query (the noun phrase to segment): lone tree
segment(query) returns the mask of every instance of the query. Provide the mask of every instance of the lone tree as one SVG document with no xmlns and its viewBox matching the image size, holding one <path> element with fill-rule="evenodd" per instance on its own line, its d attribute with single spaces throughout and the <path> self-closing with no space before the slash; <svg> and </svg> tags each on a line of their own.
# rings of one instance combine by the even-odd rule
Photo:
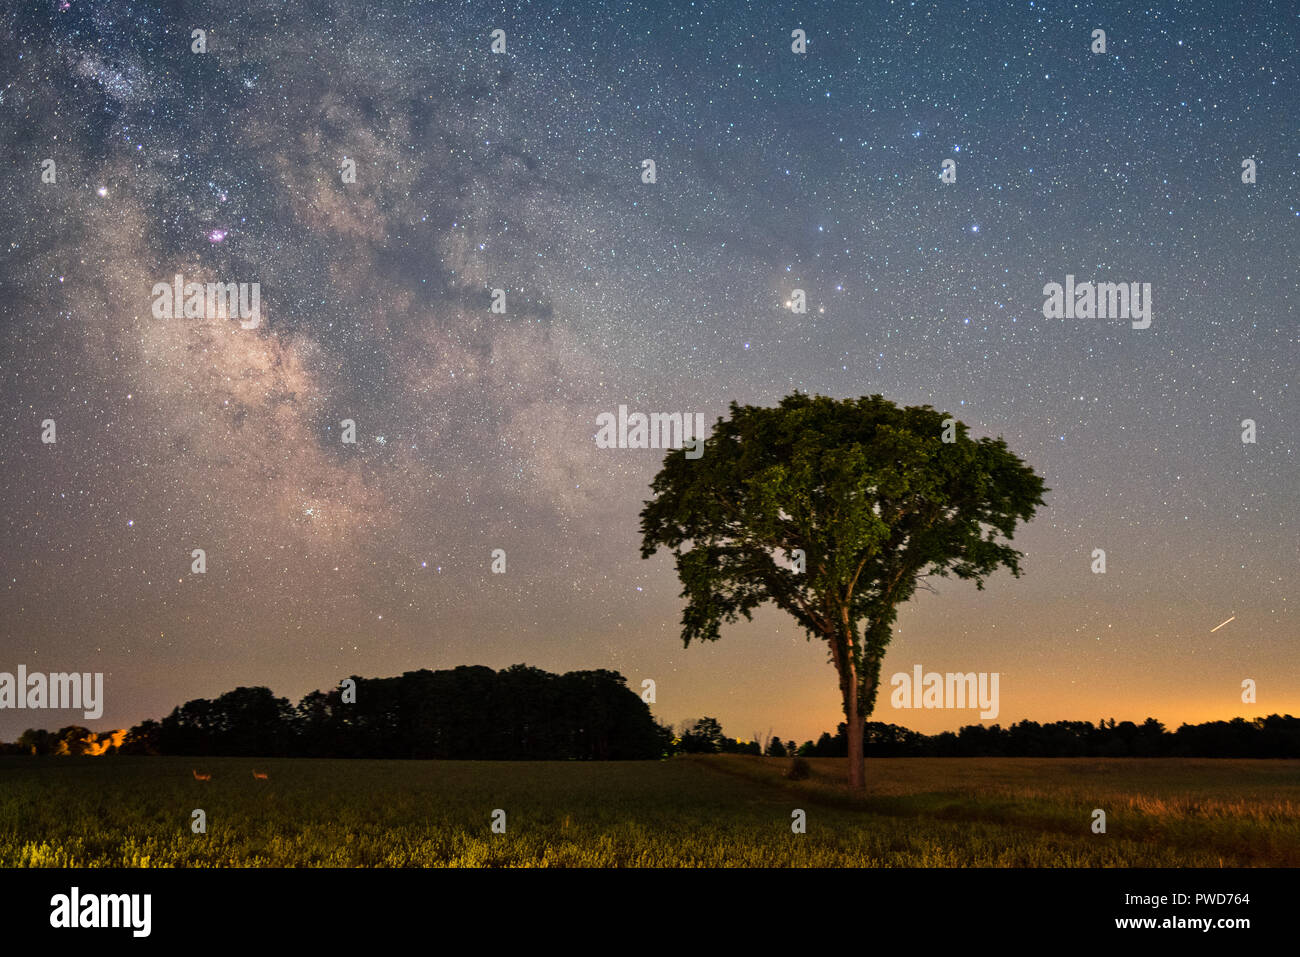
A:
<svg viewBox="0 0 1300 957">
<path fill-rule="evenodd" d="M 719 419 L 699 458 L 687 459 L 684 448 L 669 452 L 651 487 L 655 497 L 641 510 L 642 558 L 649 558 L 661 547 L 672 550 L 687 603 L 682 616 L 684 642 L 719 639 L 720 626 L 770 601 L 794 617 L 809 635 L 825 641 L 836 669 L 847 724 L 850 787 L 864 788 L 863 723 L 874 707 L 882 660 L 900 604 L 912 596 L 923 576 L 972 578 L 982 590 L 984 577 L 1004 565 L 1018 578 L 1021 553 L 1008 546 L 1018 520 L 1029 521 L 1046 490 L 1040 478 L 998 439 L 969 439 L 966 426 L 927 406 L 901 408 L 879 395 L 843 401 L 795 392 L 774 408 L 730 405 L 730 420 Z"/>
</svg>

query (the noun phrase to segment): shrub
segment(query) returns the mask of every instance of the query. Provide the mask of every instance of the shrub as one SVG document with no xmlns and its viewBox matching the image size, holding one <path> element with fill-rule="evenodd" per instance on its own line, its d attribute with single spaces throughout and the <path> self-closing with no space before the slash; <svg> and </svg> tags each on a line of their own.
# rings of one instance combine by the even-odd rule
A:
<svg viewBox="0 0 1300 957">
<path fill-rule="evenodd" d="M 790 767 L 785 776 L 791 780 L 802 780 L 811 776 L 811 767 L 808 761 L 802 757 L 795 756 L 792 760 Z"/>
</svg>

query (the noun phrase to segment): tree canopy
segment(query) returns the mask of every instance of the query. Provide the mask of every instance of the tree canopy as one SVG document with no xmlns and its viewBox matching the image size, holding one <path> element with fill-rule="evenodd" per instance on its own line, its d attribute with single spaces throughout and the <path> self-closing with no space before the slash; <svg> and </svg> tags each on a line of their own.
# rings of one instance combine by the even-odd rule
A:
<svg viewBox="0 0 1300 957">
<path fill-rule="evenodd" d="M 810 636 L 824 640 L 838 675 L 850 735 L 860 743 L 863 721 L 874 707 L 881 663 L 900 604 L 910 599 L 924 576 L 968 578 L 982 589 L 986 576 L 1003 566 L 1019 577 L 1021 554 L 1008 544 L 1018 523 L 1031 518 L 1047 490 L 1041 479 L 997 438 L 970 439 L 967 426 L 927 406 L 901 408 L 879 395 L 843 400 L 795 392 L 773 408 L 731 404 L 729 419 L 719 419 L 699 458 L 687 458 L 684 450 L 671 450 L 651 486 L 654 496 L 641 511 L 642 558 L 662 548 L 672 550 L 687 603 L 682 613 L 682 641 L 718 640 L 721 627 L 770 602 L 791 615 Z M 860 762 L 849 770 L 852 784 L 863 784 Z"/>
</svg>

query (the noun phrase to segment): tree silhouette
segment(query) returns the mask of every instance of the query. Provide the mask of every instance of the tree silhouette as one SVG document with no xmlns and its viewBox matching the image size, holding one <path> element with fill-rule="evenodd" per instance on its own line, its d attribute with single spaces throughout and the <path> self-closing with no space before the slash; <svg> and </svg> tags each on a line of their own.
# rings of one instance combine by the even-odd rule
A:
<svg viewBox="0 0 1300 957">
<path fill-rule="evenodd" d="M 95 735 L 87 728 L 81 726 L 71 725 L 63 728 L 56 732 L 56 736 L 59 742 L 58 753 L 76 756 L 86 754 Z"/>
<path fill-rule="evenodd" d="M 902 408 L 878 395 L 843 401 L 795 392 L 774 408 L 730 405 L 730 420 L 719 420 L 700 457 L 687 459 L 685 449 L 670 451 L 651 486 L 655 496 L 641 511 L 642 557 L 647 559 L 662 547 L 673 551 L 687 604 L 682 614 L 683 641 L 719 639 L 720 627 L 770 601 L 789 614 L 813 637 L 825 642 L 838 677 L 847 730 L 850 786 L 864 787 L 863 723 L 874 707 L 881 663 L 900 604 L 910 598 L 923 575 L 954 576 L 983 585 L 983 578 L 1004 565 L 1018 577 L 1021 554 L 998 539 L 1011 540 L 1017 522 L 1031 519 L 1046 490 L 1041 479 L 998 439 L 969 439 L 965 426 L 927 406 Z"/>
<path fill-rule="evenodd" d="M 126 735 L 122 745 L 119 750 L 121 754 L 138 755 L 156 755 L 160 753 L 160 725 L 156 720 L 146 719 L 140 724 L 130 729 Z"/>
<path fill-rule="evenodd" d="M 175 708 L 161 723 L 148 719 L 128 732 L 120 752 L 124 754 L 283 756 L 504 760 L 642 760 L 662 758 L 672 751 L 672 731 L 655 722 L 645 701 L 628 687 L 623 675 L 605 669 L 556 675 L 520 663 L 498 672 L 483 666 L 462 666 L 449 670 L 419 670 L 388 678 L 352 677 L 357 693 L 355 701 L 345 701 L 339 690 L 309 692 L 295 708 L 265 687 L 240 687 L 213 700 L 195 699 Z M 46 732 L 28 732 L 21 741 L 22 753 L 47 753 L 59 742 Z"/>
<path fill-rule="evenodd" d="M 717 753 L 721 751 L 726 740 L 719 722 L 714 718 L 706 716 L 696 720 L 685 728 L 681 736 L 682 750 L 686 753 Z"/>
</svg>

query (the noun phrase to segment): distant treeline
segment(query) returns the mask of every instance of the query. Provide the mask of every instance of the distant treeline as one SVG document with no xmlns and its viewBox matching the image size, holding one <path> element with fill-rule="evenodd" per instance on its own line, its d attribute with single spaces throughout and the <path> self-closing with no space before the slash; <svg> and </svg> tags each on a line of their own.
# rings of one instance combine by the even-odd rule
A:
<svg viewBox="0 0 1300 957">
<path fill-rule="evenodd" d="M 160 721 L 148 720 L 128 730 L 98 734 L 76 725 L 53 731 L 27 730 L 14 744 L 0 744 L 0 754 L 141 754 L 201 756 L 271 756 L 533 760 L 593 760 L 654 759 L 678 753 L 733 753 L 775 756 L 847 757 L 847 725 L 801 745 L 772 736 L 742 741 L 727 737 L 712 716 L 684 722 L 678 733 L 654 720 L 646 703 L 617 671 L 599 670 L 554 674 L 521 664 L 498 671 L 479 665 L 439 671 L 420 670 L 389 678 L 350 678 L 348 688 L 310 692 L 295 706 L 264 687 L 241 687 L 215 698 L 190 700 Z M 863 752 L 869 757 L 1130 757 L 1300 758 L 1300 717 L 1272 716 L 1180 726 L 1172 733 L 1152 717 L 1143 722 L 1021 721 L 1009 727 L 974 725 L 932 736 L 882 722 L 866 722 Z"/>
<path fill-rule="evenodd" d="M 356 687 L 311 692 L 296 707 L 264 687 L 241 687 L 213 699 L 190 700 L 160 721 L 147 720 L 129 730 L 118 745 L 103 750 L 90 747 L 96 736 L 76 725 L 57 732 L 28 730 L 5 753 L 66 754 L 105 753 L 202 756 L 270 756 L 535 760 L 590 760 L 657 759 L 672 751 L 673 731 L 655 722 L 645 701 L 627 687 L 625 677 L 609 670 L 579 671 L 558 675 L 520 664 L 498 671 L 478 665 L 438 671 L 420 670 L 389 678 L 350 678 Z"/>
<path fill-rule="evenodd" d="M 1137 725 L 1130 721 L 1061 721 L 1045 724 L 1023 720 L 1008 727 L 969 725 L 956 731 L 929 735 L 886 723 L 866 722 L 863 753 L 870 757 L 1129 757 L 1300 758 L 1300 718 L 1276 715 L 1248 720 L 1243 718 L 1192 725 L 1184 724 L 1172 733 L 1152 717 Z M 815 743 L 810 740 L 799 746 L 774 736 L 764 746 L 755 742 L 742 742 L 723 736 L 715 719 L 704 718 L 684 729 L 680 740 L 682 751 L 765 754 L 776 756 L 846 757 L 848 752 L 846 724 L 840 723 L 835 736 L 824 732 Z"/>
</svg>

